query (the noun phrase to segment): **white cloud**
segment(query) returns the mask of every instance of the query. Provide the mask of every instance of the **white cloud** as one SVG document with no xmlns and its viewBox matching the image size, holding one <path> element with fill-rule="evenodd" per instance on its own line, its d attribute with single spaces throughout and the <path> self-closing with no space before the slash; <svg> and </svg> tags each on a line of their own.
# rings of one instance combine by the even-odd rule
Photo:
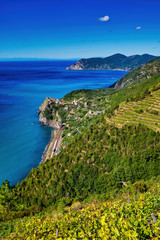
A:
<svg viewBox="0 0 160 240">
<path fill-rule="evenodd" d="M 98 19 L 101 20 L 99 21 L 105 22 L 109 21 L 110 17 L 109 16 L 105 16 Z"/>
<path fill-rule="evenodd" d="M 143 27 L 139 26 L 135 28 L 137 29 L 135 30 L 139 30 Z"/>
</svg>

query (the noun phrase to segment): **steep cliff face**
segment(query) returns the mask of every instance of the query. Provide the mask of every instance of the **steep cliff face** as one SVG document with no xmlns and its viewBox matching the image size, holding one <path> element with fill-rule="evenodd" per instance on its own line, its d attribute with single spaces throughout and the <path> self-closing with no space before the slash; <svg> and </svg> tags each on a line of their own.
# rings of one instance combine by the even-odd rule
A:
<svg viewBox="0 0 160 240">
<path fill-rule="evenodd" d="M 76 63 L 68 67 L 67 66 L 67 70 L 123 70 L 130 71 L 140 66 L 141 66 L 151 60 L 156 58 L 157 57 L 147 54 L 139 55 L 135 55 L 127 57 L 127 56 L 120 54 L 114 54 L 114 55 L 104 58 L 95 58 L 81 59 Z"/>
<path fill-rule="evenodd" d="M 84 61 L 85 60 L 79 60 L 77 63 L 66 68 L 68 70 L 85 70 Z"/>
<path fill-rule="evenodd" d="M 53 98 L 49 97 L 51 98 L 46 98 L 39 108 L 38 110 L 39 120 L 40 123 L 45 126 L 50 126 L 55 128 L 59 128 L 62 122 L 61 118 L 56 110 L 56 105 L 60 103 L 61 102 L 57 99 Z"/>
</svg>

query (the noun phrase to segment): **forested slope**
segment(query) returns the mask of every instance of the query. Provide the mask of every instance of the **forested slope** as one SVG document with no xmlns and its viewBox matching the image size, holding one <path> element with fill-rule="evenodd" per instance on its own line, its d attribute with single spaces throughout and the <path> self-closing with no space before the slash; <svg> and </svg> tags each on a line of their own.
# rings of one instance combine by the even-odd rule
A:
<svg viewBox="0 0 160 240">
<path fill-rule="evenodd" d="M 157 57 L 148 54 L 138 55 L 133 55 L 128 57 L 122 54 L 114 54 L 114 55 L 104 58 L 93 58 L 81 59 L 76 63 L 66 68 L 69 70 L 101 70 L 120 69 L 130 71 L 146 63 L 152 59 L 154 59 Z"/>
<path fill-rule="evenodd" d="M 129 86 L 134 83 L 135 85 L 137 82 L 141 82 L 145 80 L 146 79 L 148 79 L 160 72 L 160 58 L 158 58 L 153 60 L 152 60 L 140 67 L 130 72 L 126 75 L 117 81 L 112 87 L 116 88 L 120 88 Z"/>
</svg>

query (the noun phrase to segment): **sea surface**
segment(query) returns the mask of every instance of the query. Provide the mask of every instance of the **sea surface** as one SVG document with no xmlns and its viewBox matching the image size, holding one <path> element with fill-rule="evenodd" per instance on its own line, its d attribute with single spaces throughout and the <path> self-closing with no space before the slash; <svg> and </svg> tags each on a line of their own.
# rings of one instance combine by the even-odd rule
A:
<svg viewBox="0 0 160 240">
<path fill-rule="evenodd" d="M 25 178 L 31 169 L 38 166 L 41 160 L 42 155 L 45 148 L 50 139 L 51 133 L 51 128 L 42 126 L 39 123 L 37 114 L 37 110 L 46 97 L 62 98 L 67 93 L 73 90 L 86 88 L 87 89 L 107 88 L 117 80 L 128 72 L 122 71 L 66 71 L 66 67 L 74 63 L 74 61 L 14 61 L 12 62 L 0 62 L 0 183 L 6 179 L 8 179 L 12 185 Z"/>
</svg>

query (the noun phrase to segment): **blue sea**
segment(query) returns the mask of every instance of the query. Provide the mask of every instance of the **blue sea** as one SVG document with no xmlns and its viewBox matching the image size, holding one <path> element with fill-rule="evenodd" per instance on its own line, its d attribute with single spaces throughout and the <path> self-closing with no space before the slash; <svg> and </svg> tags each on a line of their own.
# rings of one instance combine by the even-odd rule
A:
<svg viewBox="0 0 160 240">
<path fill-rule="evenodd" d="M 51 133 L 51 128 L 42 126 L 39 123 L 37 114 L 37 110 L 46 97 L 50 97 L 61 98 L 70 91 L 83 88 L 90 89 L 107 88 L 117 80 L 128 72 L 122 71 L 66 71 L 66 67 L 74 63 L 74 61 L 14 61 L 10 62 L 0 62 L 0 183 L 6 179 L 8 179 L 12 185 L 25 178 L 31 169 L 37 167 L 40 163 L 43 152 L 50 139 Z"/>
</svg>

